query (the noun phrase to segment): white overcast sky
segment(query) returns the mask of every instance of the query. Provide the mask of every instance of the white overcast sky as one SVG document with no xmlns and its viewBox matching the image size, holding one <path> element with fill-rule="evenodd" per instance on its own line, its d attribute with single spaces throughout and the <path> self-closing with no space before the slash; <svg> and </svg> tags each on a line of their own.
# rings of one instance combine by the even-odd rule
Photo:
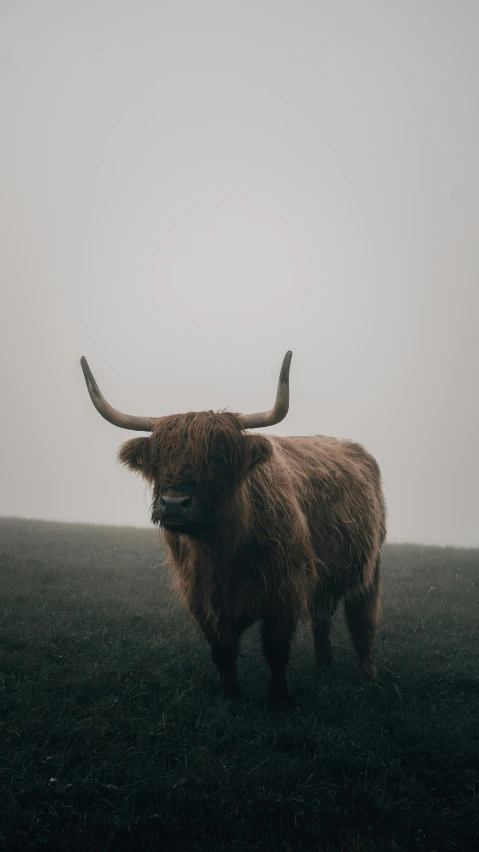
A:
<svg viewBox="0 0 479 852">
<path fill-rule="evenodd" d="M 90 403 L 78 359 L 84 354 L 110 403 L 133 414 L 156 415 L 202 409 L 256 410 L 271 407 L 284 352 L 293 349 L 290 414 L 275 430 L 278 434 L 326 434 L 360 440 L 377 459 L 383 471 L 391 540 L 479 546 L 478 356 L 479 352 L 479 5 L 478 0 L 278 0 L 135 2 L 0 0 L 0 240 L 1 334 L 0 515 L 138 525 L 150 523 L 144 485 L 115 462 L 117 446 L 133 435 L 104 422 Z"/>
</svg>

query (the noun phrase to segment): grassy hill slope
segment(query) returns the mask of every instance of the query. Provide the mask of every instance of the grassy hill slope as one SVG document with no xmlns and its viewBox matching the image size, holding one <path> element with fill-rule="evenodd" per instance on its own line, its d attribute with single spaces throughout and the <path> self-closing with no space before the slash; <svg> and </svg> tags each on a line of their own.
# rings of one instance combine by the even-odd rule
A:
<svg viewBox="0 0 479 852">
<path fill-rule="evenodd" d="M 122 849 L 249 850 L 470 850 L 479 842 L 479 550 L 387 544 L 383 560 L 383 621 L 377 646 L 378 682 L 361 685 L 341 611 L 333 624 L 334 666 L 324 674 L 315 672 L 308 625 L 302 625 L 294 644 L 289 682 L 300 707 L 271 714 L 266 709 L 267 668 L 260 653 L 257 626 L 246 633 L 239 668 L 245 699 L 233 707 L 221 699 L 207 645 L 195 631 L 171 591 L 157 531 L 0 519 L 0 849 L 118 850 Z"/>
</svg>

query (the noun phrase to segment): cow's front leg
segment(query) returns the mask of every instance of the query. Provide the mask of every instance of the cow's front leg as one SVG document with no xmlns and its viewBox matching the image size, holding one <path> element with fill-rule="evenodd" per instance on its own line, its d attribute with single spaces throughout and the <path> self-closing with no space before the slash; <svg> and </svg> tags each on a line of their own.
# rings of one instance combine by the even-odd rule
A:
<svg viewBox="0 0 479 852">
<path fill-rule="evenodd" d="M 213 662 L 216 666 L 218 671 L 222 692 L 225 697 L 238 697 L 240 692 L 239 683 L 237 673 L 237 661 L 239 649 L 240 637 L 240 633 L 231 626 L 228 630 L 221 628 L 212 634 L 210 641 L 211 649 L 211 657 Z"/>
<path fill-rule="evenodd" d="M 217 624 L 213 626 L 210 622 L 205 619 L 200 622 L 205 637 L 210 645 L 212 661 L 217 668 L 223 693 L 227 697 L 237 697 L 239 693 L 239 683 L 237 675 L 237 662 L 241 633 L 240 625 L 236 624 L 233 620 L 229 620 L 219 616 Z"/>
<path fill-rule="evenodd" d="M 287 607 L 282 608 L 268 608 L 264 614 L 261 629 L 262 649 L 270 668 L 270 679 L 269 702 L 281 701 L 294 704 L 290 694 L 286 675 L 289 659 L 292 639 L 296 629 L 296 622 L 291 611 Z"/>
</svg>

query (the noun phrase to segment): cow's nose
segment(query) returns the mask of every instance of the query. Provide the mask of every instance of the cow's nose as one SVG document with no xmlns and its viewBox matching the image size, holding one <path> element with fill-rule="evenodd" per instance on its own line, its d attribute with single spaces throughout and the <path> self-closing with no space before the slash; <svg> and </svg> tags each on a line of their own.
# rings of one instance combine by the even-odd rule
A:
<svg viewBox="0 0 479 852">
<path fill-rule="evenodd" d="M 171 496 L 164 494 L 161 498 L 160 502 L 163 509 L 173 510 L 176 509 L 186 509 L 191 502 L 191 499 L 189 495 Z"/>
</svg>

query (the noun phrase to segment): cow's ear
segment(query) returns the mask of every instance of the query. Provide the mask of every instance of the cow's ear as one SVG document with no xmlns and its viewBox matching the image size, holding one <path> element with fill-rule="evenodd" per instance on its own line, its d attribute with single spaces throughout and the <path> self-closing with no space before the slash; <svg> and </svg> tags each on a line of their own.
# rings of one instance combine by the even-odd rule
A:
<svg viewBox="0 0 479 852">
<path fill-rule="evenodd" d="M 126 441 L 120 448 L 117 455 L 119 462 L 129 468 L 129 469 L 147 476 L 150 463 L 150 439 L 145 437 L 141 437 Z"/>
<path fill-rule="evenodd" d="M 247 435 L 245 439 L 247 442 L 248 451 L 247 458 L 247 463 L 250 468 L 262 463 L 263 463 L 271 457 L 272 451 L 272 446 L 270 441 L 262 435 L 258 434 Z"/>
</svg>

